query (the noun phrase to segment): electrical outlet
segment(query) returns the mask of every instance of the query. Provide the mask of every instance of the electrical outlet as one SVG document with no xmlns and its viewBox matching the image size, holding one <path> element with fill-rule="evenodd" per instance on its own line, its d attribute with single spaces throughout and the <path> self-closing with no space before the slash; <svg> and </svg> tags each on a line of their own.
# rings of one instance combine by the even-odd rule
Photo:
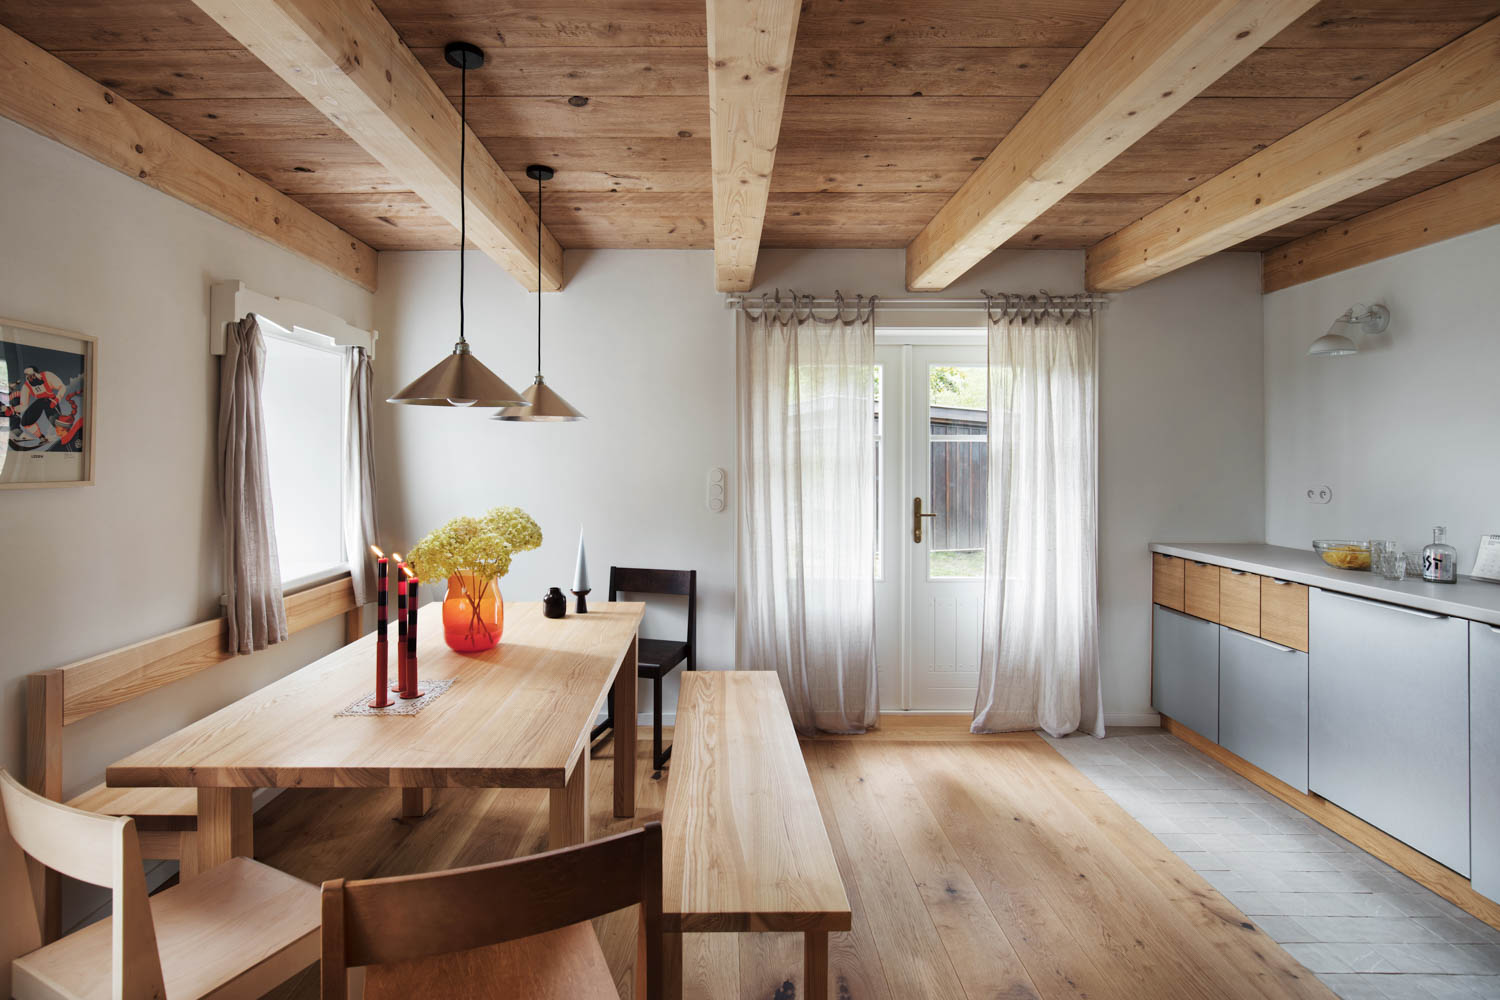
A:
<svg viewBox="0 0 1500 1000">
<path fill-rule="evenodd" d="M 1306 500 L 1311 503 L 1320 504 L 1328 504 L 1332 498 L 1332 492 L 1330 487 L 1326 485 L 1318 485 L 1307 488 L 1305 494 Z"/>
<path fill-rule="evenodd" d="M 708 473 L 707 481 L 706 504 L 708 511 L 716 513 L 723 512 L 727 505 L 727 476 L 723 468 L 711 468 Z"/>
</svg>

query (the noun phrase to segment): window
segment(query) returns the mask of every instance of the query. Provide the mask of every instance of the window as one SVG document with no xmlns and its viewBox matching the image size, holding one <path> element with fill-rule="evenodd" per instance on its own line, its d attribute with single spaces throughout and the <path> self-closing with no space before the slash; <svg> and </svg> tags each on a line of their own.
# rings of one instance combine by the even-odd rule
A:
<svg viewBox="0 0 1500 1000">
<path fill-rule="evenodd" d="M 267 352 L 262 395 L 277 547 L 283 585 L 296 584 L 338 572 L 348 566 L 343 546 L 341 486 L 341 453 L 344 407 L 343 350 L 330 338 L 298 328 L 290 331 L 260 317 Z"/>
<path fill-rule="evenodd" d="M 939 514 L 930 530 L 929 579 L 979 579 L 983 577 L 988 465 L 987 367 L 983 365 L 930 365 L 928 373 L 928 445 L 930 453 L 930 509 Z"/>
</svg>

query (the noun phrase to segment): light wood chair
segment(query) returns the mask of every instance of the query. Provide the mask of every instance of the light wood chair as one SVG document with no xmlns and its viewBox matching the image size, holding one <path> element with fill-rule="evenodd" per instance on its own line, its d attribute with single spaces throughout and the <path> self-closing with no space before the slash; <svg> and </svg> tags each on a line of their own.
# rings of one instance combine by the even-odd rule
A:
<svg viewBox="0 0 1500 1000">
<path fill-rule="evenodd" d="M 134 820 L 78 810 L 34 794 L 0 769 L 0 903 L 5 915 L 0 930 L 0 995 L 25 1000 L 108 998 L 115 1000 L 188 1000 L 211 996 L 218 1000 L 258 997 L 317 960 L 318 902 L 316 887 L 249 859 L 235 858 L 192 881 L 148 897 Z M 112 916 L 41 947 L 41 864 L 78 880 L 112 889 Z"/>
<path fill-rule="evenodd" d="M 364 969 L 364 1000 L 403 1000 L 410 997 L 461 997 L 467 1000 L 617 1000 L 616 987 L 589 919 L 639 903 L 641 909 L 634 997 L 662 1000 L 662 838 L 660 824 L 652 822 L 642 828 L 592 842 L 519 859 L 434 873 L 357 881 L 331 880 L 322 886 L 322 995 L 325 1000 L 345 1000 L 349 994 L 349 970 Z"/>
</svg>

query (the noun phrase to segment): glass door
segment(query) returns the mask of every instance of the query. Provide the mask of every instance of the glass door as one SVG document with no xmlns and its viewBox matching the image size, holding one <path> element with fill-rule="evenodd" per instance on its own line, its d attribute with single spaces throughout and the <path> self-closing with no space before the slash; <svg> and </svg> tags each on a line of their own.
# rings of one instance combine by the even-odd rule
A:
<svg viewBox="0 0 1500 1000">
<path fill-rule="evenodd" d="M 877 567 L 877 656 L 880 672 L 883 710 L 967 711 L 973 708 L 977 684 L 983 588 L 988 442 L 985 351 L 982 346 L 891 346 L 877 348 L 880 405 L 877 417 L 881 513 Z"/>
</svg>

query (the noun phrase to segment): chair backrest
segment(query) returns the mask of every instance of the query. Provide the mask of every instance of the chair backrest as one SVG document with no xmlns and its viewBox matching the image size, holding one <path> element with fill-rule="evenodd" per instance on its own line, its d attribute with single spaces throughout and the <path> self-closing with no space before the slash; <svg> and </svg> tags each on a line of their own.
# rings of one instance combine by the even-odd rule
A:
<svg viewBox="0 0 1500 1000">
<path fill-rule="evenodd" d="M 379 974 L 379 966 L 430 959 L 552 931 L 640 903 L 648 998 L 658 1000 L 662 995 L 662 836 L 660 823 L 584 844 L 518 859 L 440 872 L 357 881 L 333 880 L 322 884 L 322 997 L 326 1000 L 346 999 L 348 969 L 367 966 L 367 985 Z"/>
<path fill-rule="evenodd" d="M 25 788 L 8 773 L 0 769 L 0 890 L 0 902 L 8 914 L 0 938 L 0 981 L 4 996 L 11 996 L 12 961 L 41 946 L 40 876 L 26 858 L 76 879 L 113 890 L 111 965 L 111 995 L 119 1000 L 141 1000 L 164 997 L 165 990 L 134 820 L 124 817 L 111 817 L 78 810 L 49 800 Z"/>
<path fill-rule="evenodd" d="M 696 570 L 668 570 L 611 566 L 610 572 L 609 601 L 614 602 L 620 592 L 645 595 L 685 596 L 688 602 L 687 641 L 689 648 L 689 669 L 695 669 L 696 605 Z"/>
</svg>

